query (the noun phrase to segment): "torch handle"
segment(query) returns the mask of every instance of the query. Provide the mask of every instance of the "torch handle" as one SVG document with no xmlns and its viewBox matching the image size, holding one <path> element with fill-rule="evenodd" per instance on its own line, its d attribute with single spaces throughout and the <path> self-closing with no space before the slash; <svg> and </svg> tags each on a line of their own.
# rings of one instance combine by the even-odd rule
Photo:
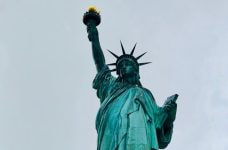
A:
<svg viewBox="0 0 228 150">
<path fill-rule="evenodd" d="M 90 42 L 93 42 L 98 41 L 99 37 L 98 36 L 98 31 L 96 27 L 96 24 L 94 20 L 89 20 L 87 24 L 87 28 L 88 38 Z"/>
<path fill-rule="evenodd" d="M 87 31 L 88 33 L 91 28 L 96 28 L 96 22 L 94 20 L 90 19 L 90 21 L 89 19 L 86 25 L 87 27 Z"/>
</svg>

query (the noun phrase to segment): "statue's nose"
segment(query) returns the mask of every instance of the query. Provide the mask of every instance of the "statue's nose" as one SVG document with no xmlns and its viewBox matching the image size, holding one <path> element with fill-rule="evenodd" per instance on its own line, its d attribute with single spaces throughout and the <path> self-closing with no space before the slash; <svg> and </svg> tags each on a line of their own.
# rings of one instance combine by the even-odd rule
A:
<svg viewBox="0 0 228 150">
<path fill-rule="evenodd" d="M 123 69 L 126 69 L 128 67 L 125 65 L 123 65 Z"/>
</svg>

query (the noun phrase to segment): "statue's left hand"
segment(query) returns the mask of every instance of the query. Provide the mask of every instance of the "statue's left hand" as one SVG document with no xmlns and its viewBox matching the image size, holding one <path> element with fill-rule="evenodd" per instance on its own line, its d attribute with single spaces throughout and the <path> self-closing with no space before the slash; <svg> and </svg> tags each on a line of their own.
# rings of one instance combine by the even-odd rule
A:
<svg viewBox="0 0 228 150">
<path fill-rule="evenodd" d="M 168 119 L 167 117 L 168 121 L 168 122 L 172 123 L 175 119 L 176 116 L 177 106 L 176 102 L 172 101 L 168 101 L 170 102 L 164 104 L 163 108 L 168 114 Z"/>
</svg>

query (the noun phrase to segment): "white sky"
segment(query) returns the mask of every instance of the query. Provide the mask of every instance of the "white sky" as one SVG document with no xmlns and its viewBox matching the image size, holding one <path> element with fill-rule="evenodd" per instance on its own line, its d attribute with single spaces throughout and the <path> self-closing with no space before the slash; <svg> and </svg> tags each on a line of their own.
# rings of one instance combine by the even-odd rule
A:
<svg viewBox="0 0 228 150">
<path fill-rule="evenodd" d="M 92 81 L 96 72 L 92 57 L 91 46 L 87 38 L 86 28 L 82 22 L 82 16 L 89 5 L 96 5 L 101 11 L 102 21 L 99 27 L 100 41 L 108 63 L 113 62 L 114 58 L 105 49 L 109 49 L 120 54 L 120 39 L 129 52 L 137 41 L 136 55 L 145 51 L 149 51 L 141 60 L 154 62 L 141 68 L 141 83 L 152 92 L 160 106 L 167 97 L 175 93 L 179 93 L 177 118 L 175 122 L 174 132 L 172 141 L 166 150 L 228 150 L 228 138 L 227 134 L 228 126 L 228 81 L 227 77 L 228 73 L 228 0 L 222 0 L 150 0 L 135 1 L 129 0 L 122 1 L 118 0 L 112 1 L 103 0 L 97 1 L 73 0 L 0 0 L 0 150 L 92 150 L 96 149 L 95 117 L 99 107 L 99 101 L 96 96 L 95 90 L 92 89 Z"/>
</svg>

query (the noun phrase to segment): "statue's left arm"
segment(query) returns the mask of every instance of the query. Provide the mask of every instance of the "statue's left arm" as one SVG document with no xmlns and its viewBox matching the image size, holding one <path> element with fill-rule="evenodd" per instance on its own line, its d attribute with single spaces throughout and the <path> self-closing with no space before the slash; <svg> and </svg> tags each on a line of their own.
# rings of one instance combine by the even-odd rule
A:
<svg viewBox="0 0 228 150">
<path fill-rule="evenodd" d="M 147 91 L 146 94 L 147 95 L 146 98 L 141 98 L 144 102 L 141 103 L 144 104 L 144 109 L 147 114 L 148 114 L 149 118 L 149 125 L 150 129 L 149 129 L 151 137 L 156 136 L 156 140 L 151 140 L 152 145 L 154 145 L 154 147 L 158 147 L 161 149 L 162 149 L 166 148 L 171 141 L 173 128 L 173 123 L 175 119 L 177 107 L 176 100 L 178 96 L 179 95 L 174 95 L 168 98 L 162 107 L 158 106 L 152 94 L 149 90 L 145 89 Z M 145 99 L 150 99 L 148 100 Z"/>
<path fill-rule="evenodd" d="M 167 146 L 170 142 L 172 137 L 173 127 L 173 122 L 174 122 L 176 117 L 177 105 L 175 101 L 167 101 L 169 102 L 165 102 L 164 106 L 162 107 L 161 108 L 163 112 L 163 113 L 166 117 L 164 118 L 164 122 L 159 126 L 161 127 L 157 129 L 157 136 L 160 150 L 161 149 L 163 149 L 167 147 Z"/>
</svg>

